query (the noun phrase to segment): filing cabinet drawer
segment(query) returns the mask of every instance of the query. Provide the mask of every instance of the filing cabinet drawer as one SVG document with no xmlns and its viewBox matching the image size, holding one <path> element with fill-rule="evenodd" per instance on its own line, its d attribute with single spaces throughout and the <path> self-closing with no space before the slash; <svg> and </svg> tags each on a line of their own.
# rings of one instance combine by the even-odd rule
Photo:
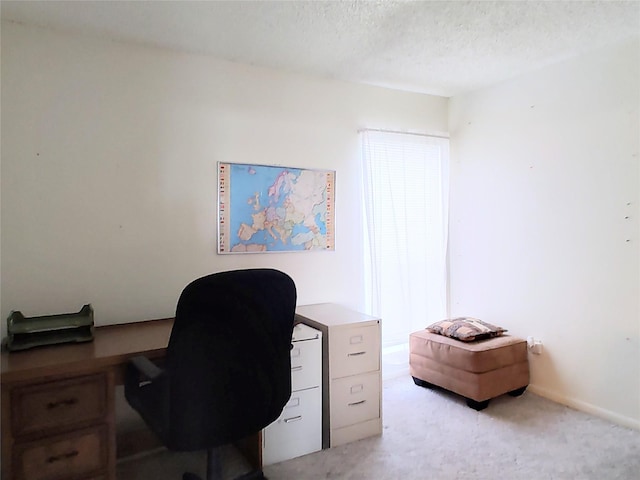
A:
<svg viewBox="0 0 640 480">
<path fill-rule="evenodd" d="M 294 342 L 291 351 L 291 373 L 292 391 L 300 390 L 315 387 L 320 385 L 322 380 L 322 368 L 321 363 L 322 359 L 321 344 L 321 339 L 309 340 Z"/>
<path fill-rule="evenodd" d="M 70 478 L 85 478 L 94 473 L 96 479 L 101 477 L 97 474 L 106 469 L 107 465 L 108 439 L 106 426 L 100 426 L 73 432 L 69 434 L 50 437 L 42 440 L 16 445 L 14 449 L 14 470 L 17 480 L 56 480 Z"/>
<path fill-rule="evenodd" d="M 322 332 L 323 352 L 323 372 L 322 376 L 323 400 L 323 448 L 328 448 L 382 433 L 382 407 L 380 359 L 381 349 L 381 319 L 334 304 L 327 303 L 296 307 L 296 314 L 300 321 Z"/>
<path fill-rule="evenodd" d="M 333 380 L 331 384 L 331 415 L 332 423 L 331 427 L 335 429 L 380 417 L 380 372 L 374 372 L 366 374 L 354 376 Z"/>
<path fill-rule="evenodd" d="M 380 366 L 380 330 L 378 325 L 369 325 L 371 326 L 349 328 L 343 330 L 337 334 L 330 337 L 332 352 L 330 359 L 331 365 L 331 375 L 333 379 L 361 373 L 379 370 Z"/>
<path fill-rule="evenodd" d="M 320 450 L 322 446 L 322 427 L 321 392 L 319 386 L 311 389 L 293 392 L 280 417 L 266 428 L 263 433 L 263 462 L 267 465 Z"/>
<path fill-rule="evenodd" d="M 93 421 L 98 420 L 105 416 L 107 409 L 107 380 L 105 375 L 101 374 L 22 387 L 13 388 L 11 399 L 11 403 L 13 411 L 12 420 L 12 428 L 14 436 L 18 436 L 64 426 L 64 427 L 86 421 Z"/>
</svg>

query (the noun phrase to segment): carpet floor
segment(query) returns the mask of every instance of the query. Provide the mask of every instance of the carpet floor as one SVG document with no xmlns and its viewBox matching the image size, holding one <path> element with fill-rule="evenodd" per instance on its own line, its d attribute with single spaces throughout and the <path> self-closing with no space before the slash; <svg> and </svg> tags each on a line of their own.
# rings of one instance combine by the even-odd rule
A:
<svg viewBox="0 0 640 480">
<path fill-rule="evenodd" d="M 385 381 L 383 393 L 383 435 L 362 440 L 265 467 L 263 472 L 271 480 L 313 480 L 318 479 L 375 480 L 494 480 L 498 479 L 523 480 L 633 480 L 640 478 L 640 431 L 616 425 L 601 419 L 572 409 L 527 392 L 520 397 L 503 396 L 491 401 L 488 408 L 480 412 L 468 408 L 462 398 L 441 390 L 431 390 L 415 386 L 410 377 L 405 376 Z M 183 471 L 188 470 L 204 475 L 205 458 L 203 454 L 175 453 L 164 451 L 118 462 L 118 480 L 179 480 Z M 244 471 L 247 463 L 230 447 L 223 452 L 225 463 L 225 478 L 233 478 Z"/>
</svg>

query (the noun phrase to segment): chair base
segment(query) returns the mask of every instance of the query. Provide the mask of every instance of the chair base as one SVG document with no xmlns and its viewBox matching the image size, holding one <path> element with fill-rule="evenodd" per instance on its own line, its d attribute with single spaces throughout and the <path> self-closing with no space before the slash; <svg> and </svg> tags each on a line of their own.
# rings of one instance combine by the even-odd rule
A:
<svg viewBox="0 0 640 480">
<path fill-rule="evenodd" d="M 236 478 L 235 480 L 267 480 L 262 471 L 253 471 L 255 472 L 250 472 L 241 476 Z M 195 474 L 187 472 L 183 474 L 183 480 L 202 480 L 201 477 Z M 219 480 L 214 477 L 211 477 L 215 480 Z M 212 479 L 206 479 L 208 480 L 212 480 Z"/>
<path fill-rule="evenodd" d="M 236 478 L 235 480 L 267 480 L 262 471 L 253 471 Z"/>
<path fill-rule="evenodd" d="M 221 461 L 220 448 L 211 448 L 207 450 L 207 469 L 206 480 L 220 480 L 223 478 L 222 473 L 222 465 Z M 256 470 L 244 474 L 233 480 L 267 480 L 262 471 L 260 470 Z M 187 472 L 183 474 L 182 480 L 202 480 L 202 478 L 194 473 Z"/>
</svg>

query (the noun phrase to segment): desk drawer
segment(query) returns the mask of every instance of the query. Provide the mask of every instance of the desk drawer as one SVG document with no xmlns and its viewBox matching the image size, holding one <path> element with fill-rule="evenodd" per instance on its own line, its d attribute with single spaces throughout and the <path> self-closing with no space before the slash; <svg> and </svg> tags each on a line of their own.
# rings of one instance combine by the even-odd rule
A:
<svg viewBox="0 0 640 480">
<path fill-rule="evenodd" d="M 107 411 L 107 380 L 105 374 L 99 374 L 66 380 L 50 382 L 31 386 L 13 388 L 11 396 L 12 418 L 12 429 L 15 437 L 27 434 L 45 431 L 49 429 L 68 426 L 82 422 L 99 420 L 105 416 Z"/>
<path fill-rule="evenodd" d="M 107 462 L 108 435 L 106 426 L 100 426 L 73 432 L 69 434 L 51 437 L 37 441 L 23 444 L 17 444 L 14 448 L 14 470 L 17 480 L 56 480 L 70 478 L 85 478 L 92 474 L 97 476 L 89 478 L 100 478 L 99 473 L 106 470 Z"/>
</svg>

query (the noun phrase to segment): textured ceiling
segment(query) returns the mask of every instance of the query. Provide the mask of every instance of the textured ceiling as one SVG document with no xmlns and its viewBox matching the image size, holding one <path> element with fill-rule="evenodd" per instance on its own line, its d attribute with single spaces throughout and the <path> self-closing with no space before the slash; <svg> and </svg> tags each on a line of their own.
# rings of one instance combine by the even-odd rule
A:
<svg viewBox="0 0 640 480">
<path fill-rule="evenodd" d="M 184 51 L 211 55 L 222 59 L 349 81 L 446 96 L 450 96 L 489 85 L 606 45 L 634 38 L 640 41 L 640 1 L 329 1 L 72 1 L 4 1 L 0 4 L 2 19 Z"/>
</svg>

